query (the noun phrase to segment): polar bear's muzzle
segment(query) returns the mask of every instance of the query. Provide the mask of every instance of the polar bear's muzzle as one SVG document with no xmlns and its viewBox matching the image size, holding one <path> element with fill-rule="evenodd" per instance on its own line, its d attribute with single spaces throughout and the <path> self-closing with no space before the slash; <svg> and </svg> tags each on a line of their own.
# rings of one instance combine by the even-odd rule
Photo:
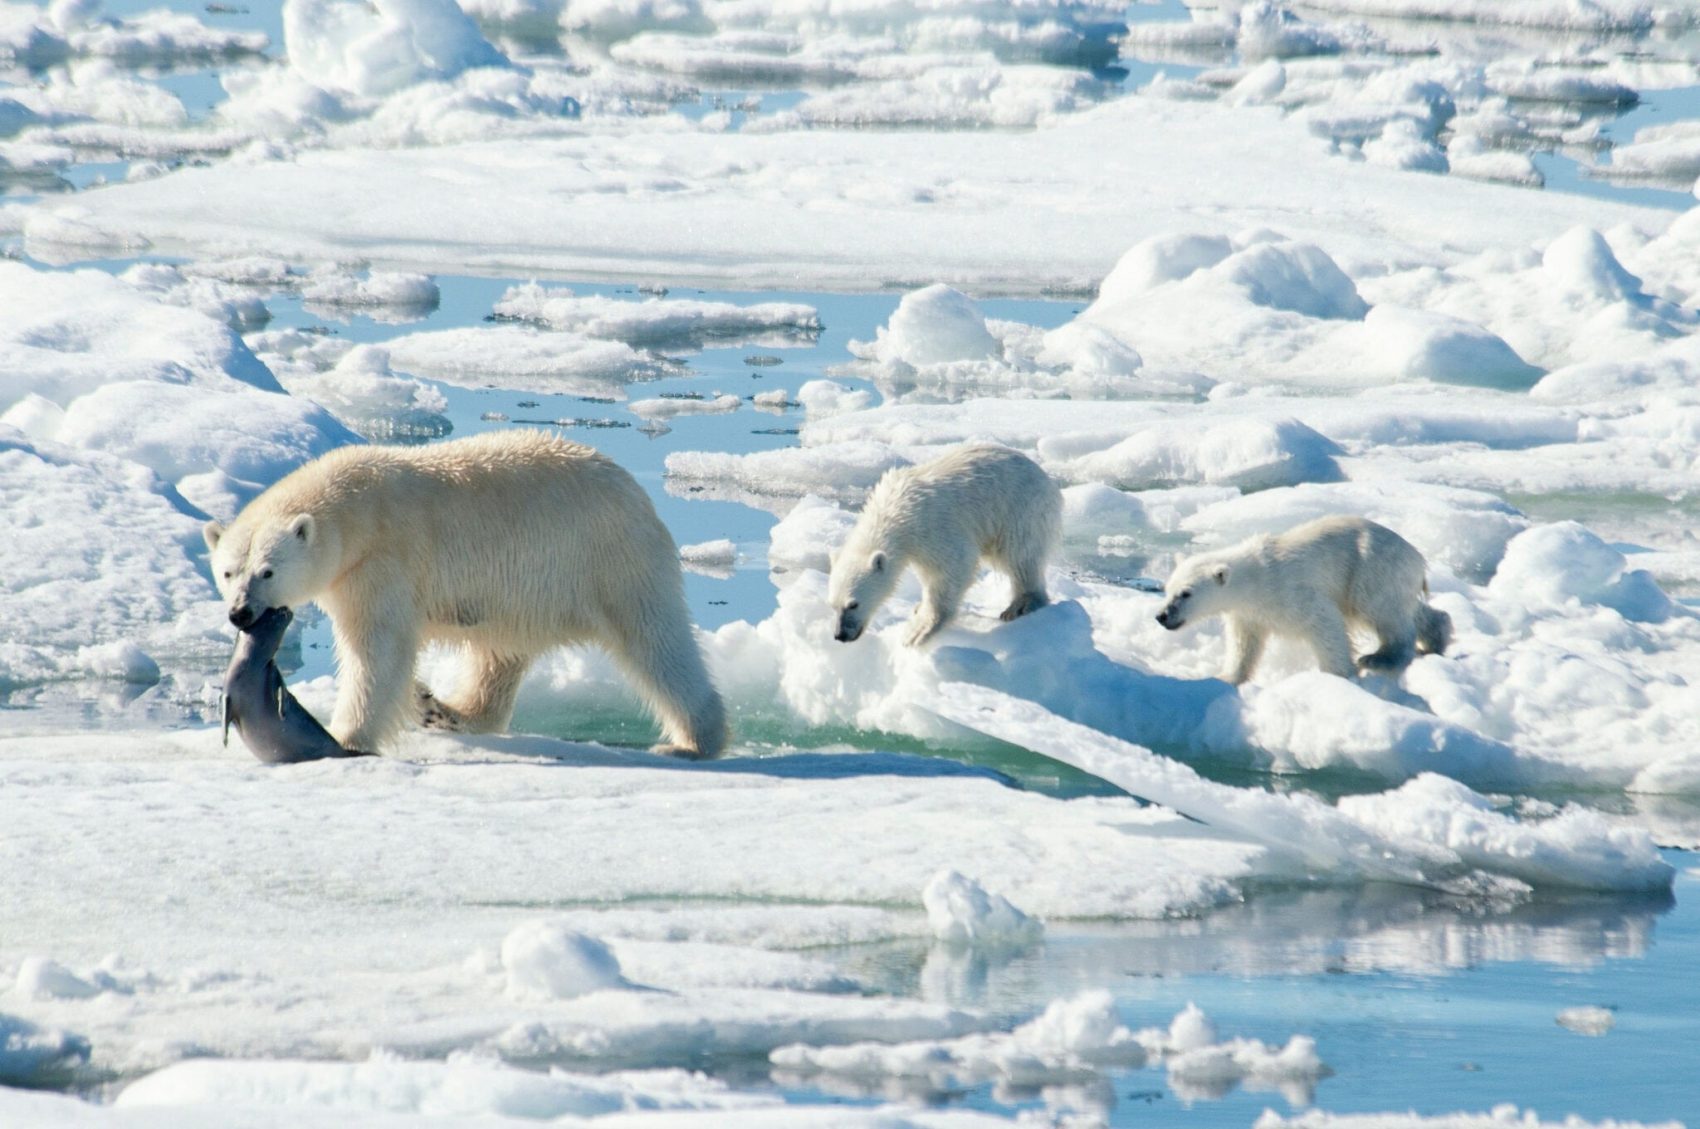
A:
<svg viewBox="0 0 1700 1129">
<path fill-rule="evenodd" d="M 834 634 L 834 639 L 839 642 L 854 642 L 862 635 L 865 625 L 848 612 L 840 613 L 837 627 Z"/>
<path fill-rule="evenodd" d="M 1164 607 L 1155 617 L 1157 622 L 1166 629 L 1172 631 L 1177 630 L 1185 625 L 1185 619 L 1173 605 Z"/>
</svg>

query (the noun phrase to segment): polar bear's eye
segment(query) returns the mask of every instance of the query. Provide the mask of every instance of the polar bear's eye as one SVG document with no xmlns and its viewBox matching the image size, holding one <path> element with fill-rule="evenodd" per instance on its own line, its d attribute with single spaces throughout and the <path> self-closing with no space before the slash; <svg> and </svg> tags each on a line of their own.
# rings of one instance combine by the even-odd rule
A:
<svg viewBox="0 0 1700 1129">
<path fill-rule="evenodd" d="M 233 575 L 233 572 L 229 570 L 225 570 L 222 575 L 224 579 L 231 579 Z"/>
<path fill-rule="evenodd" d="M 271 579 L 274 571 L 268 568 L 263 571 L 261 575 L 261 579 Z"/>
<path fill-rule="evenodd" d="M 850 611 L 855 611 L 859 606 L 859 602 L 854 600 L 846 603 L 843 610 Z"/>
<path fill-rule="evenodd" d="M 1192 594 L 1192 590 L 1189 588 L 1181 590 L 1180 598 L 1189 598 Z"/>
</svg>

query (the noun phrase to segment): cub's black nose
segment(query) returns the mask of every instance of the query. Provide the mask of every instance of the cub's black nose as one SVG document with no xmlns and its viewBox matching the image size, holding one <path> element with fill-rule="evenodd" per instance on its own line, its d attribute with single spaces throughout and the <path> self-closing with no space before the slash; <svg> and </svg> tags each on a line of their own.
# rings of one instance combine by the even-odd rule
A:
<svg viewBox="0 0 1700 1129">
<path fill-rule="evenodd" d="M 850 641 L 850 637 L 843 628 L 839 628 L 834 635 L 835 641 L 842 642 L 846 642 Z"/>
<path fill-rule="evenodd" d="M 1169 614 L 1166 610 L 1157 614 L 1156 621 L 1161 625 L 1167 627 L 1169 623 Z"/>
<path fill-rule="evenodd" d="M 253 610 L 245 606 L 231 610 L 229 614 L 229 619 L 232 624 L 239 629 L 246 629 L 254 623 L 257 617 Z"/>
</svg>

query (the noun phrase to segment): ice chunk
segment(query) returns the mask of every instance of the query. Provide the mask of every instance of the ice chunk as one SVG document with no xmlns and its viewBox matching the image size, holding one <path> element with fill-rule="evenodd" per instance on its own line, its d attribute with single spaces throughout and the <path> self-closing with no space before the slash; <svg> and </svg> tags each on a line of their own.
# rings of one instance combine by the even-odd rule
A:
<svg viewBox="0 0 1700 1129">
<path fill-rule="evenodd" d="M 988 330 L 984 316 L 968 296 L 948 286 L 936 284 L 905 295 L 874 343 L 875 355 L 884 361 L 900 361 L 915 366 L 982 359 L 999 355 L 999 343 Z"/>
<path fill-rule="evenodd" d="M 855 524 L 855 515 L 814 494 L 805 494 L 770 531 L 769 560 L 776 564 L 825 572 L 830 568 L 829 554 L 842 543 Z"/>
<path fill-rule="evenodd" d="M 836 381 L 821 379 L 805 382 L 797 391 L 796 398 L 810 417 L 823 417 L 863 410 L 873 402 L 873 394 L 865 390 L 855 389 Z"/>
<path fill-rule="evenodd" d="M 451 0 L 284 0 L 283 17 L 289 66 L 319 87 L 366 96 L 384 96 L 425 80 L 451 78 L 469 68 L 506 65 L 506 58 L 483 38 L 470 18 Z"/>
<path fill-rule="evenodd" d="M 829 451 L 805 448 L 783 448 L 742 455 L 716 451 L 681 451 L 668 454 L 665 465 L 669 481 L 702 487 L 728 496 L 795 497 L 810 493 L 840 500 L 861 498 L 887 470 L 909 465 L 910 461 L 883 443 L 865 442 L 834 445 Z"/>
<path fill-rule="evenodd" d="M 922 1082 L 936 1092 L 995 1079 L 1021 1086 L 1035 1086 L 1093 1077 L 1102 1067 L 1136 1067 L 1144 1063 L 1146 1053 L 1132 1032 L 1122 1024 L 1109 993 L 1099 990 L 1053 1001 L 1041 1015 L 1007 1033 L 980 1034 L 953 1039 L 888 1044 L 854 1043 L 838 1046 L 789 1045 L 775 1049 L 769 1058 L 783 1074 L 801 1077 L 828 1075 L 849 1079 L 899 1078 Z"/>
<path fill-rule="evenodd" d="M 619 962 L 604 942 L 551 921 L 534 921 L 518 926 L 507 935 L 502 944 L 501 957 L 507 976 L 507 992 L 514 999 L 565 999 L 603 990 L 629 987 L 621 973 Z"/>
<path fill-rule="evenodd" d="M 812 338 L 822 328 L 818 314 L 811 306 L 795 303 L 771 302 L 740 306 L 731 303 L 672 298 L 632 302 L 597 296 L 577 296 L 565 288 L 548 288 L 532 283 L 510 288 L 494 306 L 497 317 L 526 321 L 555 329 L 653 347 L 691 345 L 713 340 L 775 341 L 784 344 Z"/>
<path fill-rule="evenodd" d="M 1030 942 L 1042 933 L 1042 925 L 1018 909 L 1002 896 L 985 890 L 979 883 L 953 870 L 944 870 L 934 876 L 923 891 L 922 898 L 935 939 L 952 945 L 1019 946 Z"/>
<path fill-rule="evenodd" d="M 483 388 L 494 382 L 513 391 L 591 395 L 622 395 L 625 382 L 651 380 L 680 372 L 677 365 L 626 344 L 569 332 L 550 332 L 516 324 L 417 332 L 384 341 L 392 363 L 404 371 L 467 387 Z"/>
<path fill-rule="evenodd" d="M 372 271 L 363 279 L 353 272 L 334 267 L 316 271 L 304 281 L 301 289 L 303 300 L 311 306 L 333 310 L 358 309 L 382 320 L 411 320 L 423 316 L 437 307 L 440 297 L 436 283 L 427 275 L 403 272 Z"/>
<path fill-rule="evenodd" d="M 665 397 L 639 400 L 629 403 L 628 410 L 646 420 L 669 419 L 688 415 L 725 414 L 739 410 L 743 403 L 736 394 L 718 394 L 710 398 L 676 397 Z"/>
<path fill-rule="evenodd" d="M 1579 1034 L 1595 1037 L 1605 1035 L 1613 1029 L 1616 1023 L 1615 1012 L 1607 1008 L 1595 1006 L 1579 1006 L 1562 1009 L 1557 1013 L 1556 1020 L 1558 1025 Z"/>
<path fill-rule="evenodd" d="M 332 367 L 300 374 L 281 372 L 291 393 L 302 400 L 310 400 L 335 413 L 339 420 L 363 437 L 374 440 L 434 438 L 447 434 L 453 426 L 446 416 L 447 402 L 437 388 L 397 373 L 391 368 L 389 351 L 381 345 L 357 345 L 344 352 Z"/>
</svg>

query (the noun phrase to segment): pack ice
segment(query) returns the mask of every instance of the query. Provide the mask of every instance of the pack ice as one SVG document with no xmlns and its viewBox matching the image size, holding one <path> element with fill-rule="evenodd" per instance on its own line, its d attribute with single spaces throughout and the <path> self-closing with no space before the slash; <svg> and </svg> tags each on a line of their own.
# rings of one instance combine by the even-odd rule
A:
<svg viewBox="0 0 1700 1129">
<path fill-rule="evenodd" d="M 1691 532 L 1700 429 L 1697 215 L 1531 191 L 1537 148 L 1604 141 L 1556 105 L 1612 106 L 1699 78 L 1691 61 L 1629 58 L 1588 45 L 1538 61 L 1501 45 L 1689 26 L 1689 14 L 1625 1 L 1314 0 L 1303 19 L 1265 2 L 1132 29 L 1105 3 L 758 0 L 285 0 L 281 46 L 170 12 L 121 18 L 69 1 L 0 7 L 0 60 L 41 74 L 0 94 L 0 180 L 28 191 L 0 205 L 0 236 L 33 262 L 0 261 L 1 689 L 17 704 L 0 739 L 9 928 L 0 931 L 0 1084 L 109 1089 L 112 1102 L 0 1087 L 5 1125 L 222 1126 L 235 1108 L 259 1123 L 979 1126 L 1008 1118 L 914 1104 L 967 1087 L 1042 1094 L 1048 1118 L 1104 1118 L 1106 1080 L 1142 1074 L 1195 1101 L 1242 1089 L 1304 1105 L 1332 1070 L 1303 1030 L 1255 1038 L 1188 1008 L 1133 1008 L 1093 989 L 1010 1010 L 984 998 L 984 968 L 1029 954 L 1072 922 L 1207 917 L 1274 888 L 1420 891 L 1487 925 L 1382 934 L 1372 913 L 1341 926 L 1363 966 L 1434 973 L 1532 928 L 1498 916 L 1556 894 L 1668 896 L 1674 876 L 1656 846 L 1695 835 L 1653 797 L 1700 795 L 1700 551 Z M 411 734 L 392 758 L 266 768 L 222 749 L 210 718 L 229 638 L 198 536 L 299 464 L 342 444 L 445 434 L 453 395 L 487 388 L 596 398 L 624 419 L 678 424 L 663 489 L 764 510 L 775 607 L 700 636 L 752 754 L 702 766 L 550 735 Z M 1371 517 L 1414 543 L 1457 642 L 1393 682 L 1326 677 L 1300 651 L 1276 649 L 1253 684 L 1220 682 L 1221 630 L 1162 631 L 1152 586 L 1180 556 L 1333 512 Z M 973 440 L 1021 449 L 1065 486 L 1065 537 L 1043 610 L 1003 625 L 998 581 L 977 584 L 959 621 L 924 648 L 900 642 L 919 590 L 911 578 L 853 646 L 831 641 L 830 559 L 880 475 Z M 755 399 L 801 423 L 795 445 L 709 450 L 714 428 L 744 419 L 737 393 L 649 394 L 627 386 L 687 375 L 705 349 L 808 347 L 831 331 L 813 301 L 655 294 L 654 283 L 901 290 L 891 316 L 837 365 Z M 521 731 L 642 714 L 600 657 L 571 652 L 538 665 L 520 694 Z M 1260 1127 L 1540 1127 L 1538 1115 L 1505 1107 L 1462 1115 L 1266 1113 Z M 1085 71 L 1140 49 L 1215 52 L 1216 71 L 1123 94 Z M 1689 130 L 1657 128 L 1618 146 L 1615 175 L 1671 186 L 1696 171 Z M 1068 799 L 955 760 L 1017 746 L 1100 783 Z M 242 58 L 201 106 L 128 67 Z M 683 546 L 692 569 L 748 583 L 765 546 L 738 535 Z M 1058 326 L 987 317 L 976 294 L 1080 294 Z M 915 953 L 918 985 L 896 986 L 841 954 L 879 944 Z M 778 83 L 798 96 L 668 112 L 709 85 Z M 443 325 L 455 274 L 501 276 L 470 325 Z M 813 1096 L 794 1100 L 680 1067 L 731 1062 Z M 53 196 L 84 163 L 119 158 L 122 183 Z M 286 303 L 360 333 L 268 324 Z M 1597 1005 L 1554 1003 L 1567 1029 L 1603 1029 Z M 1291 792 L 1220 783 L 1246 770 L 1292 778 Z M 649 282 L 645 296 L 587 292 L 583 278 Z M 1464 20 L 1415 49 L 1410 17 Z M 322 716 L 334 692 L 324 676 L 294 688 Z M 45 268 L 102 256 L 141 258 L 114 270 Z M 1599 927 L 1629 951 L 1648 942 L 1635 923 Z M 1304 790 L 1319 778 L 1351 784 L 1337 801 Z"/>
</svg>

